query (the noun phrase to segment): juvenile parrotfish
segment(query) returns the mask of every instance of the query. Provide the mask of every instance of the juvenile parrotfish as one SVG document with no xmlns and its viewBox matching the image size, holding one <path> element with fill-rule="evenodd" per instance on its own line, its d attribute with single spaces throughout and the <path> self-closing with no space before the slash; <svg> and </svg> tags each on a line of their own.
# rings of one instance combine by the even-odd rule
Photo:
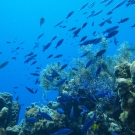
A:
<svg viewBox="0 0 135 135">
<path fill-rule="evenodd" d="M 67 15 L 66 19 L 67 19 L 73 15 L 74 11 L 72 11 Z"/>
<path fill-rule="evenodd" d="M 0 64 L 0 69 L 3 68 L 8 65 L 9 61 L 6 61 Z"/>
<path fill-rule="evenodd" d="M 99 51 L 98 51 L 95 56 L 96 58 L 102 56 L 106 51 L 106 49 L 104 49 Z"/>
<path fill-rule="evenodd" d="M 129 20 L 129 18 L 123 18 L 125 19 L 121 19 L 118 23 L 118 24 L 123 23 Z"/>
<path fill-rule="evenodd" d="M 57 47 L 61 45 L 63 43 L 64 39 L 61 39 L 61 41 L 60 39 L 55 47 L 57 50 Z"/>
<path fill-rule="evenodd" d="M 120 2 L 111 10 L 116 10 L 114 9 L 118 8 L 124 4 L 127 0 L 124 0 Z"/>
<path fill-rule="evenodd" d="M 36 113 L 42 116 L 44 118 L 48 120 L 52 121 L 52 117 L 48 114 L 44 112 L 41 112 L 39 108 L 39 111 Z"/>
<path fill-rule="evenodd" d="M 67 135 L 71 133 L 72 131 L 72 130 L 67 128 L 63 128 L 61 129 L 56 132 L 52 134 L 49 135 Z"/>
<path fill-rule="evenodd" d="M 25 87 L 28 91 L 34 94 L 35 93 L 31 88 Z"/>
<path fill-rule="evenodd" d="M 37 61 L 37 60 L 34 61 L 30 64 L 33 65 L 38 62 Z"/>
<path fill-rule="evenodd" d="M 51 77 L 56 77 L 60 76 L 56 70 L 52 69 Z"/>
<path fill-rule="evenodd" d="M 94 20 L 92 23 L 92 28 L 94 25 Z"/>
<path fill-rule="evenodd" d="M 26 123 L 27 122 L 34 123 L 39 121 L 38 118 L 32 117 L 28 117 L 30 118 L 25 118 Z"/>
<path fill-rule="evenodd" d="M 91 8 L 95 5 L 95 1 L 91 3 L 89 7 L 90 8 Z"/>
<path fill-rule="evenodd" d="M 31 75 L 35 76 L 39 76 L 39 74 L 35 73 L 31 73 Z"/>
<path fill-rule="evenodd" d="M 40 20 L 40 27 L 44 24 L 45 20 L 46 19 L 42 18 Z"/>
<path fill-rule="evenodd" d="M 53 78 L 47 75 L 45 75 L 45 77 L 48 81 L 53 82 Z"/>
<path fill-rule="evenodd" d="M 135 24 L 130 27 L 133 28 L 135 27 L 135 26 Z"/>
<path fill-rule="evenodd" d="M 115 26 L 111 27 L 107 29 L 103 32 L 103 34 L 112 32 L 113 31 L 114 31 L 120 27 L 118 26 Z"/>
<path fill-rule="evenodd" d="M 112 9 L 111 11 L 110 11 L 106 14 L 109 15 L 113 13 Z"/>
<path fill-rule="evenodd" d="M 74 107 L 72 106 L 70 113 L 70 120 L 73 120 L 74 116 Z"/>
<path fill-rule="evenodd" d="M 119 31 L 115 30 L 116 31 L 113 31 L 109 33 L 108 34 L 106 37 L 107 38 L 111 38 L 115 36 Z"/>
</svg>

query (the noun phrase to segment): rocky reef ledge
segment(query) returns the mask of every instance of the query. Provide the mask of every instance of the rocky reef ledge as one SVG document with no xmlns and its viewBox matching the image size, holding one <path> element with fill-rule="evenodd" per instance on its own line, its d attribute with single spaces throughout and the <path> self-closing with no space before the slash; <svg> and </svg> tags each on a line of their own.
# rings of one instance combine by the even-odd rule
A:
<svg viewBox="0 0 135 135">
<path fill-rule="evenodd" d="M 93 134 L 102 135 L 113 135 L 111 134 L 120 135 L 134 135 L 135 133 L 135 74 L 135 62 L 131 63 L 125 62 L 115 67 L 114 76 L 115 74 L 115 85 L 113 91 L 115 93 L 111 100 L 115 101 L 110 105 L 110 98 L 106 97 L 102 98 L 97 98 L 95 93 L 93 93 L 95 104 L 90 100 L 89 93 L 83 93 L 83 90 L 78 90 L 78 94 L 81 91 L 82 96 L 79 97 L 79 101 L 76 97 L 75 99 L 70 93 L 60 93 L 58 97 L 56 103 L 51 101 L 46 105 L 40 106 L 33 102 L 28 108 L 27 106 L 25 114 L 25 119 L 23 119 L 19 125 L 17 125 L 20 108 L 20 103 L 12 101 L 12 95 L 5 93 L 0 93 L 0 135 L 62 135 L 60 134 L 67 135 L 67 134 L 74 135 L 95 135 Z M 98 108 L 101 106 L 103 108 Z M 100 101 L 104 101 L 104 103 Z"/>
</svg>

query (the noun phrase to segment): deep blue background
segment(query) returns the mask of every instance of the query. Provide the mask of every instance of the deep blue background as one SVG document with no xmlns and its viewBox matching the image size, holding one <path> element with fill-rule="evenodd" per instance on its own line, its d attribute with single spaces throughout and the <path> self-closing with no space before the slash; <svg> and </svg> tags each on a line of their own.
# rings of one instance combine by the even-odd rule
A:
<svg viewBox="0 0 135 135">
<path fill-rule="evenodd" d="M 117 47 L 113 42 L 107 45 L 109 46 L 107 52 L 108 55 L 112 55 L 117 53 L 116 49 L 117 50 L 123 41 L 129 41 L 129 43 L 134 43 L 135 37 L 135 28 L 131 29 L 131 27 L 135 22 L 135 14 L 134 16 L 135 9 L 135 5 L 126 8 L 125 4 L 119 8 L 114 11 L 112 15 L 112 24 L 106 24 L 102 27 L 99 26 L 99 24 L 102 20 L 107 18 L 106 13 L 115 6 L 119 1 L 115 0 L 112 4 L 105 8 L 104 4 L 99 4 L 98 0 L 96 1 L 95 6 L 91 9 L 87 7 L 81 11 L 78 10 L 87 2 L 91 3 L 94 1 L 80 0 L 5 0 L 0 2 L 0 52 L 3 52 L 0 55 L 0 64 L 8 59 L 9 63 L 4 69 L 0 69 L 0 92 L 8 92 L 13 94 L 13 99 L 14 101 L 18 95 L 19 97 L 19 102 L 25 105 L 21 107 L 20 120 L 24 117 L 25 108 L 34 102 L 40 102 L 44 104 L 48 101 L 46 99 L 54 100 L 56 97 L 53 91 L 49 92 L 45 100 L 43 103 L 42 94 L 42 90 L 40 86 L 33 84 L 37 77 L 29 75 L 30 73 L 35 72 L 37 66 L 41 66 L 42 69 L 46 67 L 46 65 L 54 62 L 61 61 L 64 65 L 63 59 L 67 59 L 69 64 L 74 57 L 79 57 L 80 55 L 78 51 L 78 44 L 81 38 L 87 34 L 89 40 L 95 37 L 91 34 L 95 31 L 98 33 L 102 33 L 106 28 L 111 27 L 117 25 L 117 23 L 121 18 L 130 17 L 129 21 L 126 22 L 120 25 L 119 32 L 116 36 L 119 42 Z M 38 55 L 36 60 L 38 61 L 35 65 L 31 66 L 30 63 L 26 64 L 24 63 L 25 59 L 24 56 L 32 51 Z M 81 27 L 86 21 L 88 24 L 80 33 L 78 37 L 72 39 L 72 32 L 69 33 L 67 30 L 73 27 Z M 68 20 L 68 22 L 64 22 L 63 26 L 67 25 L 67 28 L 63 29 L 59 27 L 53 28 L 57 23 L 66 19 L 67 14 L 72 11 L 76 11 Z M 50 42 L 50 41 L 56 34 L 58 37 L 53 43 L 49 49 L 42 53 L 42 46 Z M 95 17 L 87 19 L 92 10 L 98 11 L 103 9 L 103 12 L 99 15 Z M 64 56 L 60 59 L 45 59 L 51 53 L 55 55 L 62 53 Z M 33 48 L 38 37 L 42 32 L 44 35 L 39 41 L 40 43 L 39 48 L 37 48 L 33 51 Z M 25 89 L 26 86 L 34 89 L 38 88 L 38 94 L 32 94 Z M 55 47 L 57 42 L 64 37 L 64 42 L 56 51 Z M 41 16 L 45 18 L 45 22 L 41 28 L 39 24 Z M 22 48 L 15 52 L 11 52 L 18 47 L 18 45 L 25 40 L 25 43 L 19 46 Z M 17 60 L 12 60 L 13 56 L 17 56 Z M 95 24 L 93 28 L 91 25 L 93 20 Z M 11 44 L 5 43 L 8 41 L 12 42 Z M 13 89 L 16 85 L 19 89 Z M 84 15 L 83 12 L 89 12 Z M 12 93 L 16 90 L 16 94 Z M 13 42 L 16 38 L 16 43 Z M 74 20 L 78 20 L 77 22 Z M 70 44 L 73 43 L 73 45 Z"/>
</svg>

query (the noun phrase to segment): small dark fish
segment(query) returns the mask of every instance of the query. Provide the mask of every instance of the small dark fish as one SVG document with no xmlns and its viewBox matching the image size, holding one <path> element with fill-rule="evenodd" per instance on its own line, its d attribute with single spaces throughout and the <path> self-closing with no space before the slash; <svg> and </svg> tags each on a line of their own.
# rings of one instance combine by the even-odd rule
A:
<svg viewBox="0 0 135 135">
<path fill-rule="evenodd" d="M 106 7 L 111 4 L 114 0 L 110 0 L 105 6 Z"/>
<path fill-rule="evenodd" d="M 83 24 L 82 28 L 82 30 L 85 26 L 86 28 L 87 22 Z"/>
<path fill-rule="evenodd" d="M 58 54 L 60 55 L 57 55 L 53 58 L 59 58 L 63 56 L 62 54 Z"/>
<path fill-rule="evenodd" d="M 115 43 L 116 47 L 118 42 L 115 36 L 114 38 L 114 45 Z"/>
<path fill-rule="evenodd" d="M 54 41 L 57 37 L 58 36 L 54 36 L 52 40 L 50 41 Z"/>
<path fill-rule="evenodd" d="M 135 26 L 135 24 L 130 27 L 133 28 L 135 27 Z"/>
<path fill-rule="evenodd" d="M 33 52 L 28 53 L 30 54 L 25 55 L 25 57 L 30 56 L 34 54 Z"/>
<path fill-rule="evenodd" d="M 110 23 L 108 24 L 112 23 L 111 20 L 112 17 L 110 17 L 104 20 L 99 24 L 101 28 L 105 23 Z"/>
<path fill-rule="evenodd" d="M 79 42 L 85 41 L 84 40 L 88 37 L 86 36 L 82 37 L 82 38 Z"/>
<path fill-rule="evenodd" d="M 88 2 L 80 8 L 79 11 L 85 8 L 88 4 Z"/>
<path fill-rule="evenodd" d="M 37 93 L 38 91 L 38 89 L 36 89 L 34 93 Z"/>
<path fill-rule="evenodd" d="M 89 53 L 89 51 L 88 51 L 84 53 L 81 57 L 87 56 Z"/>
<path fill-rule="evenodd" d="M 74 11 L 72 11 L 67 15 L 66 19 L 67 19 L 73 15 Z"/>
<path fill-rule="evenodd" d="M 99 51 L 98 51 L 95 56 L 96 58 L 102 56 L 106 51 L 106 49 L 104 49 Z"/>
<path fill-rule="evenodd" d="M 74 27 L 70 29 L 67 31 L 72 31 L 76 29 L 78 27 Z"/>
<path fill-rule="evenodd" d="M 129 18 L 123 18 L 125 19 L 121 19 L 118 23 L 118 24 L 123 23 L 129 20 Z"/>
<path fill-rule="evenodd" d="M 25 87 L 28 91 L 34 94 L 35 93 L 31 88 Z"/>
<path fill-rule="evenodd" d="M 12 57 L 12 59 L 16 60 L 16 57 Z"/>
<path fill-rule="evenodd" d="M 60 22 L 53 27 L 56 27 L 63 23 L 63 21 Z"/>
<path fill-rule="evenodd" d="M 48 43 L 48 44 L 43 46 L 43 51 L 42 49 L 43 52 L 49 48 L 51 46 L 52 42 Z"/>
<path fill-rule="evenodd" d="M 42 116 L 44 118 L 48 120 L 52 121 L 52 117 L 48 114 L 44 112 L 41 112 L 39 108 L 39 111 L 36 113 Z"/>
<path fill-rule="evenodd" d="M 124 4 L 127 0 L 124 0 L 120 2 L 111 10 L 114 10 L 118 8 Z"/>
<path fill-rule="evenodd" d="M 28 117 L 30 118 L 25 118 L 26 123 L 27 122 L 34 123 L 39 121 L 38 118 L 32 117 Z"/>
<path fill-rule="evenodd" d="M 33 65 L 38 62 L 36 61 L 36 59 L 35 61 L 30 64 Z"/>
<path fill-rule="evenodd" d="M 63 64 L 65 65 L 61 66 L 60 70 L 62 70 L 66 68 L 68 64 Z"/>
<path fill-rule="evenodd" d="M 64 84 L 64 83 L 67 79 L 66 77 L 65 79 L 61 79 L 61 80 L 57 82 L 56 87 L 58 87 Z"/>
<path fill-rule="evenodd" d="M 44 24 L 45 20 L 46 19 L 42 18 L 40 20 L 40 27 Z"/>
<path fill-rule="evenodd" d="M 113 31 L 109 33 L 108 34 L 106 37 L 106 38 L 110 38 L 115 36 L 118 32 L 117 30 L 115 31 Z"/>
<path fill-rule="evenodd" d="M 38 77 L 35 82 L 35 84 L 39 84 L 40 83 L 38 79 Z"/>
<path fill-rule="evenodd" d="M 111 27 L 107 29 L 103 32 L 103 34 L 112 32 L 113 31 L 114 31 L 120 27 L 118 26 L 115 26 Z"/>
<path fill-rule="evenodd" d="M 101 64 L 99 67 L 98 65 L 98 68 L 96 72 L 96 78 L 100 73 L 102 68 Z"/>
<path fill-rule="evenodd" d="M 52 57 L 53 55 L 54 54 L 50 54 L 47 58 L 47 59 Z"/>
<path fill-rule="evenodd" d="M 92 28 L 94 25 L 94 20 L 92 23 Z"/>
<path fill-rule="evenodd" d="M 101 4 L 108 1 L 109 0 L 103 0 L 99 3 Z"/>
<path fill-rule="evenodd" d="M 20 100 L 19 99 L 18 95 L 16 98 L 16 101 Z"/>
<path fill-rule="evenodd" d="M 108 12 L 107 15 L 113 14 L 112 13 L 113 11 L 112 10 Z"/>
<path fill-rule="evenodd" d="M 16 89 L 18 89 L 18 87 L 13 87 Z"/>
<path fill-rule="evenodd" d="M 21 45 L 25 43 L 25 41 L 24 41 L 19 44 L 20 45 Z"/>
<path fill-rule="evenodd" d="M 57 50 L 57 47 L 61 45 L 63 43 L 64 39 L 61 39 L 61 41 L 60 39 L 55 47 Z"/>
<path fill-rule="evenodd" d="M 33 50 L 38 47 L 39 47 L 39 43 L 35 43 L 35 47 L 34 45 Z"/>
<path fill-rule="evenodd" d="M 3 53 L 1 52 L 0 52 L 1 55 Z"/>
<path fill-rule="evenodd" d="M 72 70 L 77 71 L 78 71 L 78 69 L 73 67 Z"/>
<path fill-rule="evenodd" d="M 100 14 L 103 10 L 101 10 L 95 13 L 94 14 L 93 16 L 96 16 Z"/>
<path fill-rule="evenodd" d="M 99 98 L 103 98 L 110 93 L 107 92 L 100 91 L 95 95 Z"/>
<path fill-rule="evenodd" d="M 47 75 L 45 75 L 46 79 L 50 82 L 53 82 L 53 78 Z"/>
<path fill-rule="evenodd" d="M 60 76 L 56 70 L 52 69 L 52 72 L 51 77 L 56 77 Z"/>
<path fill-rule="evenodd" d="M 78 28 L 76 31 L 75 30 L 73 34 L 75 35 L 72 37 L 77 37 L 79 33 L 81 30 L 81 28 Z"/>
<path fill-rule="evenodd" d="M 91 8 L 95 5 L 95 1 L 91 3 L 89 7 L 90 8 Z"/>
<path fill-rule="evenodd" d="M 10 44 L 12 43 L 8 41 L 5 43 Z"/>
<path fill-rule="evenodd" d="M 37 39 L 37 40 L 41 38 L 44 34 L 45 33 L 43 33 L 39 35 Z"/>
<path fill-rule="evenodd" d="M 73 120 L 74 116 L 74 107 L 72 106 L 70 113 L 70 120 Z"/>
<path fill-rule="evenodd" d="M 35 73 L 31 73 L 31 75 L 35 76 L 39 76 L 39 74 Z"/>
<path fill-rule="evenodd" d="M 87 63 L 85 68 L 87 68 L 92 64 L 92 60 L 89 60 Z"/>
<path fill-rule="evenodd" d="M 40 67 L 36 67 L 36 69 L 42 69 Z"/>
<path fill-rule="evenodd" d="M 6 61 L 0 64 L 0 69 L 3 68 L 8 65 L 9 61 Z"/>
<path fill-rule="evenodd" d="M 52 134 L 49 135 L 67 135 L 71 133 L 73 131 L 67 128 L 63 128 L 61 129 L 56 132 Z"/>
</svg>

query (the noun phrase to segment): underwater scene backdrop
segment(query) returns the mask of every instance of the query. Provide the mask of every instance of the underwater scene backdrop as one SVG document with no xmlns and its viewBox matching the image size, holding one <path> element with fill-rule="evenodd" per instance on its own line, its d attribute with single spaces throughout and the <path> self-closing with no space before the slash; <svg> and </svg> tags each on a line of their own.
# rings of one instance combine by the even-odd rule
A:
<svg viewBox="0 0 135 135">
<path fill-rule="evenodd" d="M 0 64 L 0 135 L 88 135 L 135 135 L 135 57 L 135 0 L 94 0 L 92 1 L 84 0 L 13 0 L 5 0 L 0 3 Z"/>
</svg>

